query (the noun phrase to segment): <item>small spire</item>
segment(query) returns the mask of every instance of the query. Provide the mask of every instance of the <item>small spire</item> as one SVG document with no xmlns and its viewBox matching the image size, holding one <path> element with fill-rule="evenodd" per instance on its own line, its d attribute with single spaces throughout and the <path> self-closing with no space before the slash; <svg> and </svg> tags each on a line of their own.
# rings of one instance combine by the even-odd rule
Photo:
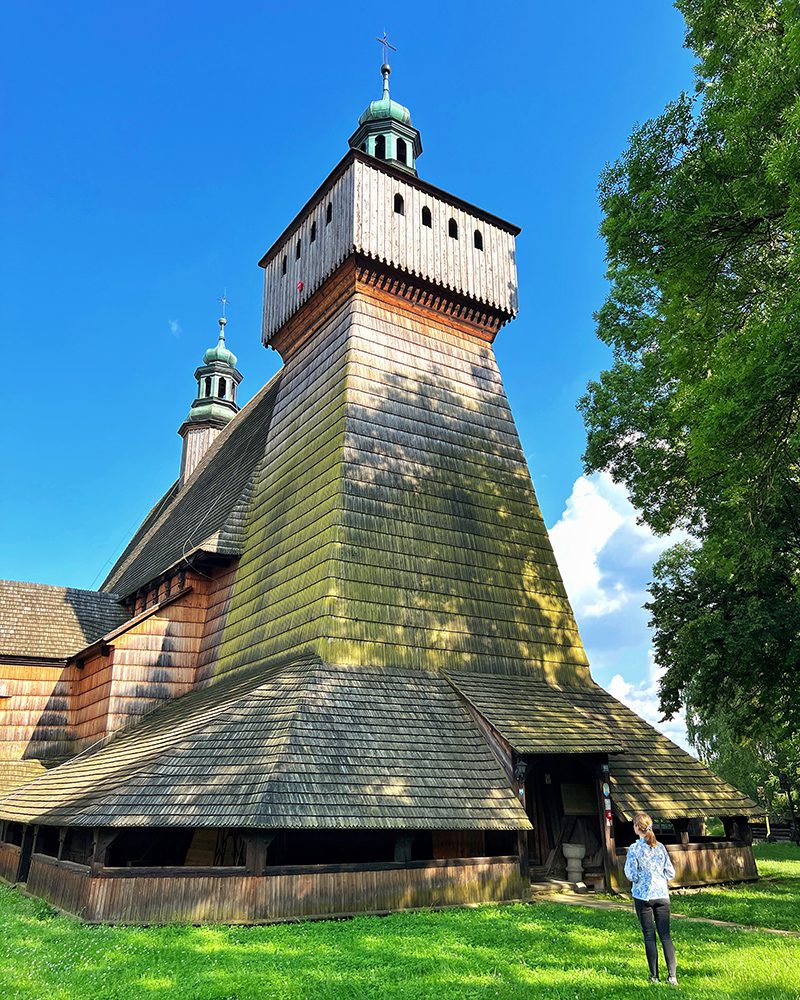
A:
<svg viewBox="0 0 800 1000">
<path fill-rule="evenodd" d="M 220 345 L 224 346 L 225 342 L 224 329 L 227 323 L 227 319 L 223 315 L 218 321 L 220 329 L 219 333 L 219 337 L 218 346 Z"/>
<path fill-rule="evenodd" d="M 390 101 L 389 80 L 391 69 L 388 63 L 384 63 L 381 68 L 383 79 L 383 88 L 382 99 L 386 101 Z"/>
</svg>

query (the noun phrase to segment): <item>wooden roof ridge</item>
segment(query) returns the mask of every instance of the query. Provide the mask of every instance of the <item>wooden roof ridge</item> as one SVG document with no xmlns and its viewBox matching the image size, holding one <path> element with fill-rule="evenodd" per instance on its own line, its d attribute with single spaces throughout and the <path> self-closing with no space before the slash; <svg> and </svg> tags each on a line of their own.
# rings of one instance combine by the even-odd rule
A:
<svg viewBox="0 0 800 1000">
<path fill-rule="evenodd" d="M 117 594 L 102 591 L 9 580 L 0 580 L 0 656 L 64 660 L 86 645 L 124 621 L 127 615 Z"/>
<path fill-rule="evenodd" d="M 210 551 L 236 555 L 241 541 L 241 524 L 237 523 L 226 533 L 230 519 L 241 521 L 240 501 L 263 457 L 274 402 L 282 374 L 282 369 L 272 377 L 219 434 L 199 463 L 193 474 L 180 490 L 168 492 L 148 516 L 136 534 L 138 542 L 128 546 L 103 583 L 102 589 L 114 589 L 125 597 L 148 583 L 163 572 L 182 563 L 186 555 L 202 550 L 206 539 L 214 540 Z M 265 426 L 251 427 L 254 422 Z M 223 538 L 224 549 L 218 549 Z"/>
</svg>

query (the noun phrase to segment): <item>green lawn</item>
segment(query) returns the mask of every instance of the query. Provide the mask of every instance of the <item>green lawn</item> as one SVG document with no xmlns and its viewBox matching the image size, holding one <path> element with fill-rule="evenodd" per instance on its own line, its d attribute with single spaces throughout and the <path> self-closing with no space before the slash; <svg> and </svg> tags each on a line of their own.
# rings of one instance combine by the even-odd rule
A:
<svg viewBox="0 0 800 1000">
<path fill-rule="evenodd" d="M 404 914 L 383 918 L 364 917 L 348 921 L 245 928 L 172 926 L 164 928 L 91 927 L 52 913 L 46 906 L 0 885 L 0 997 L 6 1000 L 93 1000 L 183 998 L 194 1000 L 263 1000 L 344 998 L 405 1000 L 491 998 L 631 998 L 650 996 L 640 932 L 633 915 L 543 903 Z M 800 999 L 800 940 L 676 921 L 674 928 L 682 995 L 694 998 Z M 671 996 L 671 988 L 663 985 L 656 993 Z"/>
<path fill-rule="evenodd" d="M 800 847 L 786 844 L 758 844 L 754 849 L 762 881 L 727 887 L 710 887 L 688 895 L 672 895 L 672 912 L 729 921 L 754 926 L 800 930 Z"/>
</svg>

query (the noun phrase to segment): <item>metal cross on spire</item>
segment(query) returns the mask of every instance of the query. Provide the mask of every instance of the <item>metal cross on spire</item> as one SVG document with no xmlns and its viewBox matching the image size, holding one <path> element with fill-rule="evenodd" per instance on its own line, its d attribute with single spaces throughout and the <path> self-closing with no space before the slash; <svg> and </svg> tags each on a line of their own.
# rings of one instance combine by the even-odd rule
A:
<svg viewBox="0 0 800 1000">
<path fill-rule="evenodd" d="M 384 47 L 384 56 L 383 60 L 384 64 L 388 64 L 388 50 L 397 51 L 396 47 L 389 42 L 386 31 L 384 29 L 383 37 L 378 37 L 374 38 Z"/>
<path fill-rule="evenodd" d="M 227 299 L 226 294 L 226 288 L 223 292 L 223 296 L 218 300 L 222 303 L 222 317 L 225 318 L 225 312 L 227 304 L 230 304 L 230 300 Z"/>
</svg>

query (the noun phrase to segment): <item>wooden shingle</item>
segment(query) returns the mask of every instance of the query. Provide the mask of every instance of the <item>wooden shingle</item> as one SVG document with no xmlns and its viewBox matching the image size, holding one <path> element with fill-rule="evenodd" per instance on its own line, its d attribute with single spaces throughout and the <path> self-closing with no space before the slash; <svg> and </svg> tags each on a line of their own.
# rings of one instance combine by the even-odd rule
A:
<svg viewBox="0 0 800 1000">
<path fill-rule="evenodd" d="M 123 623 L 127 616 L 116 594 L 16 581 L 0 580 L 0 655 L 19 657 L 66 659 Z"/>
<path fill-rule="evenodd" d="M 431 829 L 527 829 L 530 825 L 503 772 L 450 685 L 437 673 L 334 668 L 309 655 L 232 675 L 170 703 L 133 728 L 111 737 L 106 744 L 52 769 L 0 801 L 0 818 L 54 825 L 278 828 Z"/>
<path fill-rule="evenodd" d="M 499 678 L 481 674 L 454 673 L 449 676 L 457 691 L 521 754 L 609 753 L 613 804 L 621 817 L 630 820 L 639 811 L 661 818 L 746 815 L 759 813 L 758 806 L 596 684 L 584 687 L 562 687 L 522 677 Z"/>
</svg>

